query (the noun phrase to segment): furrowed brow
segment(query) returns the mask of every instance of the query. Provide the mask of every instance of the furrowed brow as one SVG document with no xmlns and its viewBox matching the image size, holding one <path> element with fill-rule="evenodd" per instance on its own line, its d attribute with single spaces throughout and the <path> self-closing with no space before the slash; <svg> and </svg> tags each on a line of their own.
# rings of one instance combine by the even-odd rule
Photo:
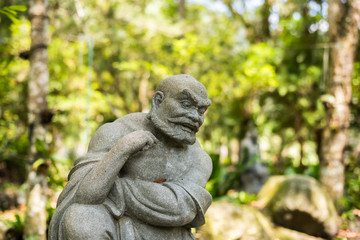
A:
<svg viewBox="0 0 360 240">
<path fill-rule="evenodd" d="M 191 93 L 188 89 L 185 89 L 181 91 L 181 93 L 180 97 L 183 98 L 189 99 L 195 103 L 196 105 L 198 102 L 198 101 Z"/>
</svg>

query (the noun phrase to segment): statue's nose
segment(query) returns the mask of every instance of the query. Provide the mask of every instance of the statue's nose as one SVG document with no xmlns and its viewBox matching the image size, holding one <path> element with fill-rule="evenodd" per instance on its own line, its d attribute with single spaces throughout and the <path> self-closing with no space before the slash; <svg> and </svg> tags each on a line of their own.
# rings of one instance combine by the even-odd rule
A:
<svg viewBox="0 0 360 240">
<path fill-rule="evenodd" d="M 199 125 L 198 126 L 199 128 L 202 124 L 204 119 L 202 115 L 201 115 L 196 111 L 192 111 L 194 112 L 190 112 L 192 113 L 187 116 L 195 123 Z"/>
</svg>

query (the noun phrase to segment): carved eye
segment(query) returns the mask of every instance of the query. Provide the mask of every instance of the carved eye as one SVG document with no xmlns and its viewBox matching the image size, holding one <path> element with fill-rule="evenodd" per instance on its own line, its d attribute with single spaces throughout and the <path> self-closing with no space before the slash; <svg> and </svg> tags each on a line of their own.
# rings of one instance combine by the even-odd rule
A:
<svg viewBox="0 0 360 240">
<path fill-rule="evenodd" d="M 192 104 L 190 101 L 184 100 L 186 101 L 182 101 L 181 103 L 184 108 L 189 108 L 193 105 Z"/>
</svg>

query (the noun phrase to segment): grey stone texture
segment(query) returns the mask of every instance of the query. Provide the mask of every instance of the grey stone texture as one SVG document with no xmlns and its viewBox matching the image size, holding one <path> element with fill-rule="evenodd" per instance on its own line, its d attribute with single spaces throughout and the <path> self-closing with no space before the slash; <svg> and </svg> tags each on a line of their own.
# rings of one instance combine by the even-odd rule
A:
<svg viewBox="0 0 360 240">
<path fill-rule="evenodd" d="M 165 79 L 157 87 L 152 99 L 152 110 L 148 113 L 133 113 L 101 126 L 95 133 L 90 142 L 88 152 L 83 156 L 76 160 L 73 168 L 69 174 L 69 180 L 58 200 L 57 207 L 50 224 L 49 233 L 49 239 L 54 240 L 75 239 L 123 239 L 127 240 L 140 239 L 159 240 L 164 239 L 168 240 L 195 239 L 191 232 L 190 228 L 203 225 L 205 221 L 204 214 L 210 205 L 212 200 L 211 196 L 205 189 L 206 183 L 210 176 L 212 169 L 212 162 L 208 154 L 204 152 L 196 139 L 196 134 L 204 120 L 204 113 L 211 104 L 204 86 L 190 75 L 177 75 Z"/>
</svg>

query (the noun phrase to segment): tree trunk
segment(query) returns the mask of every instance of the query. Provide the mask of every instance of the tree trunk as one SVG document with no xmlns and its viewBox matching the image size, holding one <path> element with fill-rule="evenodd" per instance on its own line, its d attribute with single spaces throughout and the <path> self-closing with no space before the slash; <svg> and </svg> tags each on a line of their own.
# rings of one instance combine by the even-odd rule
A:
<svg viewBox="0 0 360 240">
<path fill-rule="evenodd" d="M 178 9 L 179 7 L 179 11 L 180 19 L 183 20 L 184 20 L 186 16 L 185 1 L 186 0 L 179 0 L 179 5 Z"/>
<path fill-rule="evenodd" d="M 261 8 L 260 13 L 261 11 L 261 19 L 262 17 L 261 24 L 261 41 L 265 41 L 269 39 L 271 37 L 270 28 L 270 24 L 269 19 L 271 12 L 271 4 L 269 0 L 265 0 L 262 7 Z"/>
<path fill-rule="evenodd" d="M 47 215 L 46 210 L 46 187 L 47 189 L 46 172 L 47 169 L 45 164 L 40 165 L 37 169 L 34 169 L 33 164 L 39 157 L 35 144 L 38 139 L 44 143 L 46 132 L 45 126 L 46 122 L 47 104 L 46 95 L 47 97 L 49 75 L 48 70 L 48 55 L 47 51 L 48 33 L 48 19 L 47 12 L 48 0 L 30 0 L 29 16 L 31 24 L 30 74 L 28 88 L 28 111 L 29 133 L 29 152 L 27 166 L 28 168 L 26 214 L 24 230 L 25 239 L 33 237 L 39 240 L 46 240 L 46 219 Z"/>
<path fill-rule="evenodd" d="M 330 62 L 330 73 L 327 85 L 327 94 L 333 96 L 327 104 L 326 116 L 327 124 L 322 134 L 322 147 L 320 153 L 320 180 L 323 184 L 333 199 L 336 200 L 343 196 L 344 188 L 344 157 L 343 152 L 347 143 L 350 113 L 351 93 L 352 95 L 351 83 L 353 71 L 353 65 L 358 39 L 358 25 L 360 21 L 360 0 L 350 0 L 346 1 L 336 0 L 329 0 L 329 37 L 332 47 L 330 53 L 331 57 Z"/>
</svg>

